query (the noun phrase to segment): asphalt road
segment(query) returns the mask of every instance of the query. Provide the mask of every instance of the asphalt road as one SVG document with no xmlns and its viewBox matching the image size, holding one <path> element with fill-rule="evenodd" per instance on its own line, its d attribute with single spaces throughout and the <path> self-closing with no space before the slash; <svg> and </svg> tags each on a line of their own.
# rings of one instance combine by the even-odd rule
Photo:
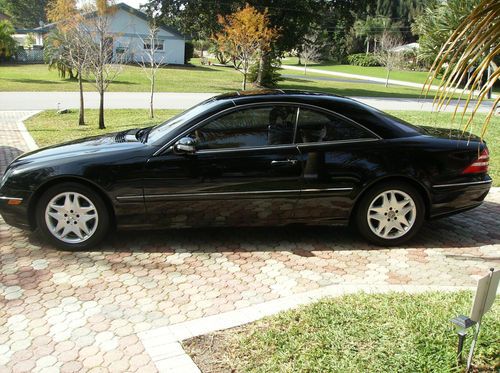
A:
<svg viewBox="0 0 500 373">
<path fill-rule="evenodd" d="M 79 108 L 79 92 L 0 92 L 0 110 L 40 110 L 70 108 Z M 358 100 L 382 110 L 402 110 L 433 111 L 432 99 L 390 98 L 362 97 L 352 97 Z M 217 94 L 215 93 L 184 93 L 160 92 L 155 94 L 155 109 L 186 109 Z M 105 96 L 105 108 L 111 109 L 128 108 L 149 108 L 149 92 L 108 92 Z M 97 92 L 85 92 L 85 108 L 99 108 L 99 97 Z M 488 112 L 491 107 L 491 102 L 481 104 L 479 112 Z M 453 111 L 456 103 L 452 101 L 446 111 Z"/>
</svg>

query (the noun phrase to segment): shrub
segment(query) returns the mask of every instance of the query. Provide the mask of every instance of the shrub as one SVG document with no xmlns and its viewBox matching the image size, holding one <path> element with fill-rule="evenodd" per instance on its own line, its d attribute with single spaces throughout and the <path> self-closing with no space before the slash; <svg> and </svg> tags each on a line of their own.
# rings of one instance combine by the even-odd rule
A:
<svg viewBox="0 0 500 373">
<path fill-rule="evenodd" d="M 280 67 L 280 63 L 279 59 L 275 58 L 268 58 L 264 60 L 264 68 L 261 83 L 258 82 L 259 62 L 258 62 L 251 66 L 249 72 L 248 77 L 248 81 L 255 83 L 261 87 L 272 88 L 276 87 L 279 81 L 282 80 L 281 76 L 279 72 Z"/>
<path fill-rule="evenodd" d="M 188 64 L 191 58 L 193 58 L 194 52 L 194 46 L 192 42 L 188 41 L 185 42 L 185 46 L 184 63 L 187 64 Z"/>
<path fill-rule="evenodd" d="M 348 55 L 347 60 L 350 65 L 363 66 L 367 67 L 368 66 L 380 66 L 380 65 L 373 53 L 360 53 L 356 54 Z"/>
</svg>

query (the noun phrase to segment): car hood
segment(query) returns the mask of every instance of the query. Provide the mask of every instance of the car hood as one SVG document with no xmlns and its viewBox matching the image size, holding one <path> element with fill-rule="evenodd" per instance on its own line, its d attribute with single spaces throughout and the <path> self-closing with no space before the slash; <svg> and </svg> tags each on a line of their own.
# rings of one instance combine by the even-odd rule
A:
<svg viewBox="0 0 500 373">
<path fill-rule="evenodd" d="M 62 160 L 75 157 L 90 157 L 125 151 L 129 151 L 135 149 L 143 148 L 147 145 L 139 141 L 133 141 L 127 140 L 127 137 L 132 138 L 136 136 L 125 136 L 126 132 L 120 132 L 118 133 L 112 133 L 104 135 L 85 138 L 43 148 L 24 154 L 17 158 L 14 163 L 29 163 L 36 161 Z"/>
</svg>

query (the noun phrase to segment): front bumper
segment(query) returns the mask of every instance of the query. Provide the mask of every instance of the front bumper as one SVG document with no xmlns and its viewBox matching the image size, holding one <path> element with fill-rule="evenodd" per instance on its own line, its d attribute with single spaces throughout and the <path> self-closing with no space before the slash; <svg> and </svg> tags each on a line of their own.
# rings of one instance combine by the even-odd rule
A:
<svg viewBox="0 0 500 373">
<path fill-rule="evenodd" d="M 19 228 L 24 229 L 28 229 L 32 230 L 34 226 L 33 222 L 30 221 L 28 213 L 28 193 L 16 193 L 16 196 L 8 195 L 0 195 L 0 214 L 4 220 L 6 224 Z"/>
<path fill-rule="evenodd" d="M 436 185 L 432 187 L 432 198 L 429 215 L 430 219 L 443 217 L 461 212 L 480 206 L 489 192 L 493 181 L 487 176 L 484 180 L 478 181 L 460 183 Z"/>
</svg>

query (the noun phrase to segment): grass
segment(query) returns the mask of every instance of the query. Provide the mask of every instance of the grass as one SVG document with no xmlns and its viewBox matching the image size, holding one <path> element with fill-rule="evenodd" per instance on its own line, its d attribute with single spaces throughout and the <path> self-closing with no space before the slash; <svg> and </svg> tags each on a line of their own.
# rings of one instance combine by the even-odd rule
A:
<svg viewBox="0 0 500 373">
<path fill-rule="evenodd" d="M 201 66 L 199 59 L 193 59 L 193 66 L 169 66 L 158 70 L 156 91 L 173 92 L 211 92 L 216 93 L 241 89 L 242 74 L 229 67 L 209 66 Z M 49 71 L 47 65 L 40 64 L 36 65 L 0 65 L 0 91 L 78 91 L 78 83 L 74 80 L 59 78 L 56 71 Z M 292 89 L 320 90 L 325 92 L 350 96 L 397 97 L 417 98 L 420 94 L 420 89 L 397 86 L 393 86 L 386 88 L 380 84 L 370 84 L 362 81 L 356 82 L 338 82 L 307 80 L 292 77 L 283 79 L 279 84 L 279 88 Z M 138 66 L 124 66 L 116 80 L 110 84 L 109 91 L 124 92 L 142 92 L 149 91 L 149 81 Z M 91 81 L 85 81 L 84 86 L 84 91 L 96 91 Z M 291 75 L 300 75 L 300 72 L 293 72 L 287 71 L 283 73 Z"/>
<path fill-rule="evenodd" d="M 233 70 L 227 68 L 213 67 L 205 67 L 197 64 L 193 66 L 168 66 L 158 70 L 156 91 L 183 92 L 220 92 L 239 89 L 241 87 L 240 74 Z M 16 65 L 0 66 L 0 91 L 78 91 L 77 80 L 61 79 L 55 70 L 50 71 L 46 65 L 41 64 L 35 65 Z M 110 84 L 109 91 L 124 92 L 142 92 L 149 91 L 149 81 L 140 67 L 129 65 L 123 68 L 115 81 Z M 96 91 L 91 81 L 85 81 L 83 90 L 90 91 Z"/>
<path fill-rule="evenodd" d="M 67 114 L 57 114 L 55 110 L 44 111 L 29 119 L 24 123 L 37 144 L 41 147 L 47 146 L 84 137 L 99 135 L 106 133 L 122 131 L 127 129 L 144 127 L 158 124 L 181 111 L 179 110 L 156 110 L 154 119 L 148 119 L 148 110 L 142 109 L 120 109 L 106 110 L 105 117 L 106 129 L 102 130 L 98 129 L 98 110 L 89 110 L 85 112 L 87 125 L 83 126 L 78 126 L 78 110 L 72 110 Z"/>
<path fill-rule="evenodd" d="M 308 67 L 328 71 L 362 75 L 369 77 L 381 78 L 385 79 L 388 71 L 382 66 L 377 66 L 367 67 L 333 63 L 329 61 L 308 64 Z M 390 74 L 390 79 L 422 84 L 426 81 L 428 75 L 427 71 L 394 70 L 393 70 Z M 282 60 L 283 65 L 302 66 L 304 65 L 298 65 L 298 57 L 289 57 Z M 434 79 L 433 85 L 439 85 L 441 79 Z M 497 87 L 493 88 L 494 93 L 500 93 L 500 89 Z M 291 70 L 286 70 L 286 74 L 291 74 Z M 295 73 L 303 74 L 303 72 L 296 71 Z M 306 75 L 310 75 L 309 71 Z"/>
<path fill-rule="evenodd" d="M 379 78 L 386 78 L 387 72 L 384 66 L 379 66 L 367 67 L 339 64 L 335 64 L 326 60 L 326 62 L 317 63 L 313 63 L 309 65 L 312 68 L 330 71 L 354 74 L 362 75 Z M 400 80 L 410 82 L 423 84 L 426 80 L 428 73 L 429 72 L 423 71 L 393 70 L 390 75 L 390 79 Z M 287 65 L 298 65 L 298 61 L 297 57 L 290 57 L 282 60 L 282 64 Z M 434 83 L 437 84 L 438 80 Z"/>
<path fill-rule="evenodd" d="M 323 300 L 316 303 L 269 317 L 248 325 L 196 338 L 183 342 L 185 349 L 204 372 L 232 371 L 237 372 L 433 372 L 458 372 L 456 365 L 457 336 L 449 320 L 459 314 L 468 314 L 472 298 L 471 292 L 443 293 L 434 292 L 415 295 L 396 293 L 374 295 L 358 294 Z M 498 304 L 484 317 L 473 364 L 484 371 L 492 372 L 500 367 L 500 339 L 500 308 Z"/>
<path fill-rule="evenodd" d="M 78 112 L 74 109 L 68 114 L 59 115 L 54 111 L 45 111 L 29 119 L 24 123 L 39 146 L 46 146 L 83 137 L 124 130 L 130 128 L 144 127 L 160 123 L 179 112 L 179 110 L 156 110 L 156 119 L 150 120 L 145 109 L 124 109 L 106 110 L 105 118 L 107 127 L 104 131 L 98 129 L 98 124 L 97 110 L 88 109 L 86 113 L 87 126 L 78 126 Z M 459 123 L 452 124 L 452 117 L 450 113 L 436 113 L 412 111 L 388 111 L 392 114 L 411 123 L 446 128 L 459 128 Z M 489 131 L 486 135 L 486 139 L 490 152 L 490 169 L 489 174 L 493 178 L 495 186 L 500 186 L 500 116 L 495 116 L 490 124 Z M 472 128 L 472 133 L 480 133 L 481 124 L 486 115 L 478 113 Z"/>
</svg>

